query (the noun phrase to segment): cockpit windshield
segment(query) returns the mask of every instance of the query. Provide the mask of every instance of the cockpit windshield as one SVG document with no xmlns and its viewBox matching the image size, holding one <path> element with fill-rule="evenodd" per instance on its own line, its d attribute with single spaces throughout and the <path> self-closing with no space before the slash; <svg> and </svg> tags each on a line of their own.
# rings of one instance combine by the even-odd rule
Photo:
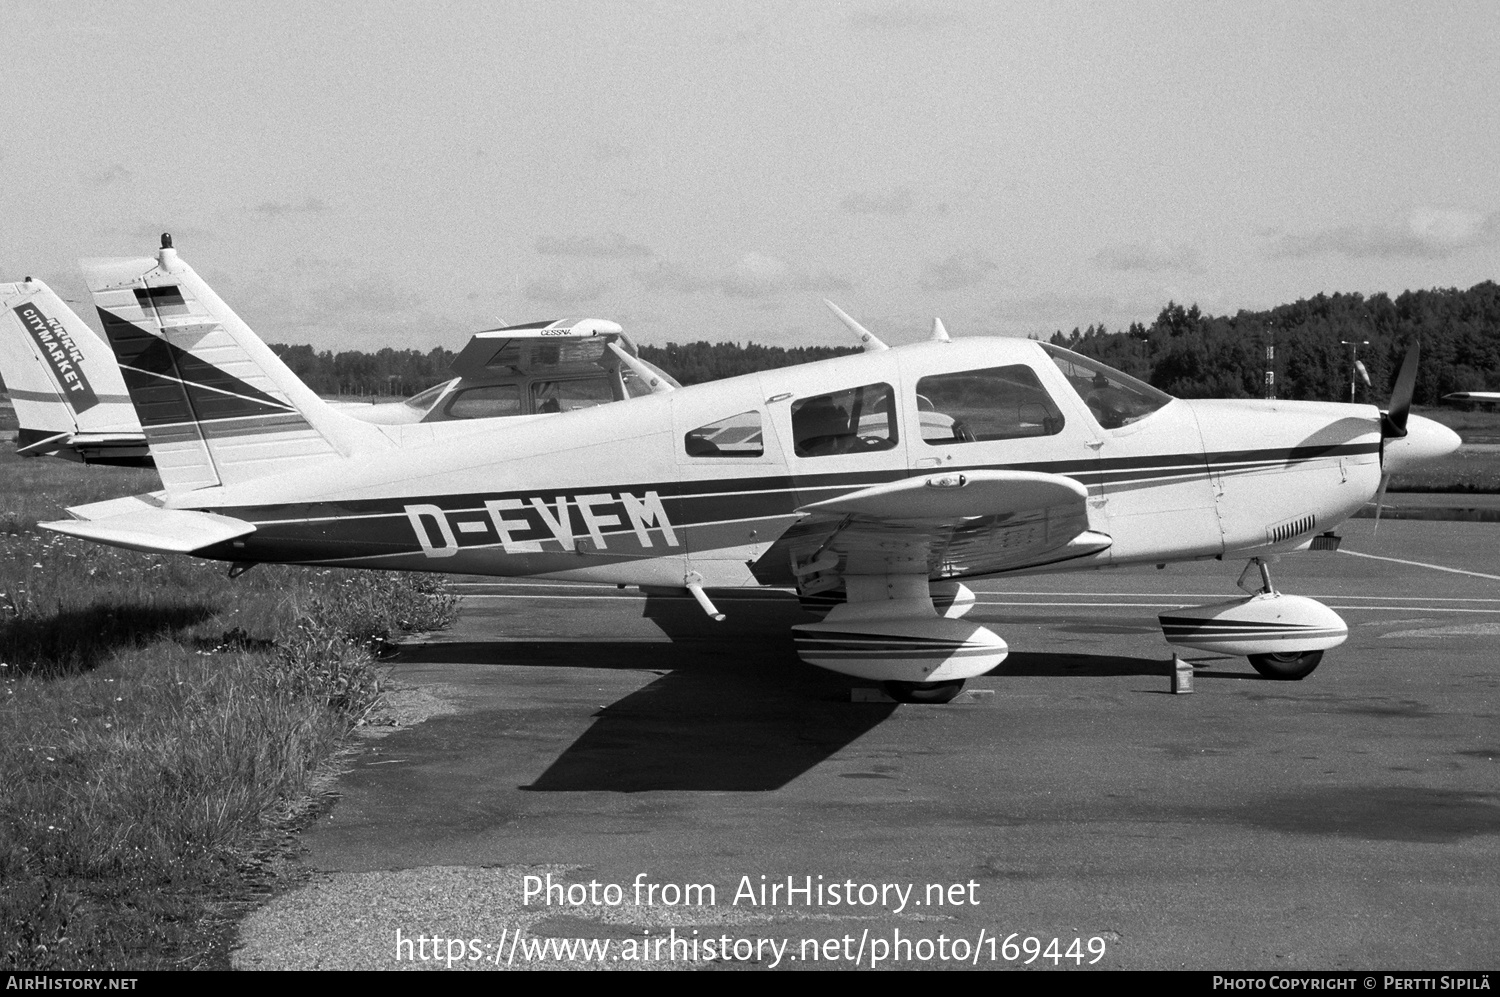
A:
<svg viewBox="0 0 1500 997">
<path fill-rule="evenodd" d="M 1143 419 L 1172 401 L 1173 397 L 1140 380 L 1094 360 L 1050 344 L 1041 345 L 1087 405 L 1102 429 L 1116 429 Z"/>
</svg>

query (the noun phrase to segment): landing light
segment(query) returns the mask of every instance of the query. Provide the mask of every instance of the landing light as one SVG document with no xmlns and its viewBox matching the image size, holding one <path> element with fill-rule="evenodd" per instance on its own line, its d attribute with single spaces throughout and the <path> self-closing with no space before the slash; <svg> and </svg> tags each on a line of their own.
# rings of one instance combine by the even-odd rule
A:
<svg viewBox="0 0 1500 997">
<path fill-rule="evenodd" d="M 940 488 L 951 488 L 962 487 L 967 484 L 967 479 L 965 475 L 961 474 L 951 474 L 927 479 L 926 484 L 929 487 Z"/>
</svg>

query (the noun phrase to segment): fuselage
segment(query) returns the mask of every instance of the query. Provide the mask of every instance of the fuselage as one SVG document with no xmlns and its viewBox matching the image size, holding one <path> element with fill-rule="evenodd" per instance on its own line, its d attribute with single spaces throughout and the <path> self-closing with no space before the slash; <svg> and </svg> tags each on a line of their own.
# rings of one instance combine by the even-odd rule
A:
<svg viewBox="0 0 1500 997">
<path fill-rule="evenodd" d="M 313 563 L 679 586 L 694 575 L 704 586 L 792 585 L 790 550 L 836 521 L 797 511 L 810 503 L 898 478 L 986 469 L 1032 470 L 1072 477 L 1087 488 L 1089 529 L 1112 539 L 1108 549 L 1049 565 L 1018 564 L 1012 570 L 1064 570 L 1293 549 L 1352 515 L 1376 493 L 1381 473 L 1379 417 L 1371 406 L 1298 402 L 1182 401 L 1095 372 L 1092 391 L 1081 359 L 1027 340 L 974 338 L 927 343 L 743 376 L 533 420 L 430 426 L 431 434 L 392 450 L 329 461 L 326 468 L 175 495 L 168 506 L 217 512 L 256 524 L 256 532 L 200 554 L 235 561 Z"/>
</svg>

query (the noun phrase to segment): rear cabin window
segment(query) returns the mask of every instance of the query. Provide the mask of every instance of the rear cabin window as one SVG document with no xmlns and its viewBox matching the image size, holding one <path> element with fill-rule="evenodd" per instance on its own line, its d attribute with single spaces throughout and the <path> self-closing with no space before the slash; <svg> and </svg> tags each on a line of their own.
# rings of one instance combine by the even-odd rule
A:
<svg viewBox="0 0 1500 997">
<path fill-rule="evenodd" d="M 795 453 L 799 458 L 889 450 L 898 443 L 894 392 L 888 384 L 878 383 L 798 400 L 791 406 L 791 414 Z"/>
<path fill-rule="evenodd" d="M 1064 418 L 1030 366 L 1023 365 L 1007 366 L 929 376 L 918 380 L 917 395 L 921 436 L 926 444 L 938 446 L 962 443 L 1056 435 L 1063 428 Z"/>
<path fill-rule="evenodd" d="M 685 435 L 685 451 L 689 457 L 721 457 L 738 458 L 763 456 L 764 450 L 761 416 L 758 411 L 748 411 L 722 419 L 691 431 Z"/>
</svg>

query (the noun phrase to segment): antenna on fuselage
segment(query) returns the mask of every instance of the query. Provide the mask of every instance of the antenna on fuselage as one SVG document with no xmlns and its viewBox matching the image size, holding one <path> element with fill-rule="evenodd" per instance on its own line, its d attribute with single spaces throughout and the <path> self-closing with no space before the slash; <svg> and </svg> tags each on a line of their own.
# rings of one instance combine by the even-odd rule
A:
<svg viewBox="0 0 1500 997">
<path fill-rule="evenodd" d="M 933 328 L 931 338 L 932 341 L 941 342 L 951 342 L 950 336 L 940 318 L 935 317 L 933 321 Z"/>
<path fill-rule="evenodd" d="M 859 338 L 864 352 L 877 352 L 888 348 L 886 344 L 832 302 L 824 298 L 824 303 L 839 319 L 846 326 Z"/>
</svg>

